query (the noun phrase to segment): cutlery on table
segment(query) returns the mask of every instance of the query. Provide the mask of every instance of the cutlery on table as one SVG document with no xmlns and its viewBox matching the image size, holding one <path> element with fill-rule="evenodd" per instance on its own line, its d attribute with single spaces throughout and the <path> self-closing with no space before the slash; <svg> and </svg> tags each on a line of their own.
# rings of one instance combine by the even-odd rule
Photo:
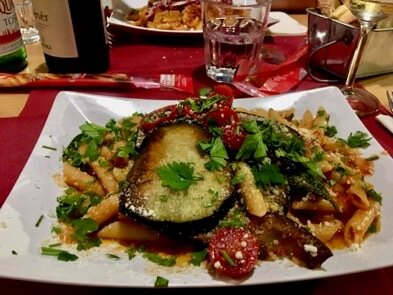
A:
<svg viewBox="0 0 393 295">
<path fill-rule="evenodd" d="M 391 90 L 386 90 L 389 108 L 389 115 L 382 114 L 378 114 L 376 117 L 377 121 L 379 122 L 387 129 L 393 134 L 393 91 Z"/>
</svg>

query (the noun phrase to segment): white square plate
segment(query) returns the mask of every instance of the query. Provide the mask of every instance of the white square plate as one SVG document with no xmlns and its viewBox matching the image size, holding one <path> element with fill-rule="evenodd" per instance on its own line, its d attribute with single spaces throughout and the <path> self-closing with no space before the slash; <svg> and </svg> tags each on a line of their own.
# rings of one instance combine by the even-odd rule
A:
<svg viewBox="0 0 393 295">
<path fill-rule="evenodd" d="M 171 286 L 222 286 L 237 282 L 227 282 L 213 279 L 203 267 L 169 268 L 158 266 L 139 257 L 129 261 L 124 253 L 120 260 L 109 259 L 104 253 L 108 253 L 108 249 L 104 247 L 90 251 L 89 255 L 78 252 L 79 259 L 73 262 L 61 262 L 52 257 L 40 255 L 41 247 L 49 237 L 51 228 L 55 222 L 56 197 L 62 193 L 52 176 L 61 171 L 61 151 L 79 131 L 79 126 L 86 121 L 104 124 L 111 118 L 118 119 L 136 112 L 147 112 L 162 106 L 175 103 L 177 101 L 159 100 L 124 99 L 71 92 L 60 92 L 56 98 L 45 125 L 34 149 L 15 186 L 0 211 L 0 277 L 47 282 L 84 285 L 109 286 L 152 287 L 157 275 L 168 278 Z M 393 200 L 392 196 L 393 180 L 393 161 L 373 138 L 370 148 L 364 151 L 366 155 L 379 154 L 381 158 L 376 162 L 375 171 L 371 181 L 384 198 L 382 209 L 382 231 L 367 240 L 358 251 L 335 251 L 333 256 L 326 261 L 321 270 L 311 270 L 299 267 L 287 261 L 263 262 L 256 268 L 252 276 L 241 282 L 241 284 L 263 284 L 320 278 L 369 270 L 393 265 Z M 278 110 L 295 107 L 298 116 L 309 108 L 314 114 L 319 106 L 324 106 L 331 115 L 331 124 L 337 126 L 339 132 L 338 136 L 345 138 L 352 132 L 359 130 L 369 133 L 354 113 L 339 90 L 333 86 L 309 91 L 293 93 L 269 98 L 238 99 L 234 105 L 249 108 L 274 108 Z M 39 227 L 34 226 L 41 215 L 45 215 Z M 45 149 L 43 145 L 57 147 L 56 151 Z M 13 255 L 14 250 L 18 255 Z"/>
</svg>

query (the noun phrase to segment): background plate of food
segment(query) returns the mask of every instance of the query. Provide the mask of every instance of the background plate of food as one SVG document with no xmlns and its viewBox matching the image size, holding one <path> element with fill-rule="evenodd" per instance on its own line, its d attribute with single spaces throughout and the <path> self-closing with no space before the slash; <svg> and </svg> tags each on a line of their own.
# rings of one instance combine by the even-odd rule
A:
<svg viewBox="0 0 393 295">
<path fill-rule="evenodd" d="M 115 0 L 113 3 L 113 13 L 109 20 L 109 23 L 127 31 L 139 33 L 150 34 L 182 35 L 183 34 L 191 35 L 196 34 L 198 35 L 202 33 L 201 8 L 199 0 L 172 1 L 173 3 L 169 10 L 170 1 L 156 1 L 153 3 L 147 0 L 138 0 L 134 1 L 128 0 Z"/>
<path fill-rule="evenodd" d="M 113 0 L 113 12 L 109 20 L 110 24 L 124 31 L 135 33 L 152 34 L 177 35 L 198 35 L 202 34 L 202 25 L 199 0 L 189 0 L 173 2 L 179 4 L 175 4 L 173 9 L 170 13 L 162 3 L 165 1 L 157 1 L 155 5 L 148 8 L 148 0 Z M 272 11 L 270 15 L 268 23 L 269 31 L 274 34 L 302 34 L 306 33 L 307 29 L 284 12 Z"/>
<path fill-rule="evenodd" d="M 27 162 L 14 187 L 0 211 L 0 277 L 45 282 L 96 286 L 129 287 L 153 287 L 158 277 L 167 278 L 170 287 L 189 287 L 228 286 L 228 284 L 240 284 L 244 285 L 278 283 L 327 277 L 359 272 L 393 265 L 393 215 L 392 181 L 393 166 L 392 158 L 381 147 L 362 124 L 348 104 L 338 88 L 329 87 L 308 91 L 293 93 L 266 98 L 235 99 L 233 107 L 251 110 L 273 108 L 275 112 L 294 109 L 294 116 L 310 122 L 304 114 L 307 110 L 319 117 L 317 124 L 326 114 L 330 114 L 329 125 L 337 128 L 337 138 L 345 138 L 360 131 L 369 137 L 369 146 L 360 153 L 375 164 L 371 176 L 366 178 L 374 185 L 375 190 L 382 195 L 381 218 L 382 227 L 380 231 L 371 235 L 361 243 L 349 248 L 334 250 L 332 256 L 316 269 L 302 267 L 286 259 L 271 261 L 260 261 L 250 275 L 239 280 L 213 276 L 207 267 L 183 264 L 172 266 L 152 262 L 147 254 L 126 252 L 118 243 L 103 243 L 98 247 L 80 251 L 70 246 L 68 250 L 77 255 L 78 259 L 62 250 L 58 250 L 59 246 L 54 239 L 55 234 L 59 229 L 56 225 L 59 214 L 69 207 L 57 207 L 60 195 L 64 193 L 66 186 L 61 181 L 63 151 L 82 129 L 96 139 L 100 129 L 98 125 L 122 132 L 112 123 L 135 113 L 150 112 L 179 102 L 174 100 L 135 99 L 93 95 L 74 92 L 60 92 L 57 96 L 41 134 Z M 318 255 L 315 248 L 309 245 L 303 249 L 313 255 Z M 341 167 L 343 177 L 349 172 Z M 82 182 L 87 186 L 95 182 Z M 73 205 L 72 201 L 62 205 Z M 319 107 L 325 108 L 323 113 Z"/>
</svg>

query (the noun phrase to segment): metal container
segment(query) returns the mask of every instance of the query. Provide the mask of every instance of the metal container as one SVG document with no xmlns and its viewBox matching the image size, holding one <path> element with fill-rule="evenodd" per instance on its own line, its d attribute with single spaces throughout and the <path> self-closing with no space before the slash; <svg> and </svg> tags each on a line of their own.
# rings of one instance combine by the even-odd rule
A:
<svg viewBox="0 0 393 295">
<path fill-rule="evenodd" d="M 309 64 L 308 69 L 310 76 L 316 77 L 313 73 L 315 69 L 322 69 L 340 78 L 344 79 L 347 75 L 348 70 L 359 35 L 360 29 L 358 27 L 335 20 L 320 14 L 317 9 L 311 8 L 307 8 L 308 20 L 308 30 Z M 383 29 L 374 29 L 370 34 L 366 43 L 357 73 L 356 77 L 361 78 L 393 72 L 393 28 L 385 28 Z"/>
</svg>

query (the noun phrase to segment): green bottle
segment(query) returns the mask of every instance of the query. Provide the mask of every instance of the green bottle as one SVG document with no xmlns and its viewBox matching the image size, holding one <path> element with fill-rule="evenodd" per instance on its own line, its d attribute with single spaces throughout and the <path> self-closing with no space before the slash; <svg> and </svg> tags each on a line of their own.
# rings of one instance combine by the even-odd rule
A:
<svg viewBox="0 0 393 295">
<path fill-rule="evenodd" d="M 0 3 L 0 72 L 4 72 L 15 73 L 20 71 L 24 69 L 27 65 L 26 54 L 26 50 L 22 38 L 14 7 L 12 0 L 1 0 Z"/>
</svg>

